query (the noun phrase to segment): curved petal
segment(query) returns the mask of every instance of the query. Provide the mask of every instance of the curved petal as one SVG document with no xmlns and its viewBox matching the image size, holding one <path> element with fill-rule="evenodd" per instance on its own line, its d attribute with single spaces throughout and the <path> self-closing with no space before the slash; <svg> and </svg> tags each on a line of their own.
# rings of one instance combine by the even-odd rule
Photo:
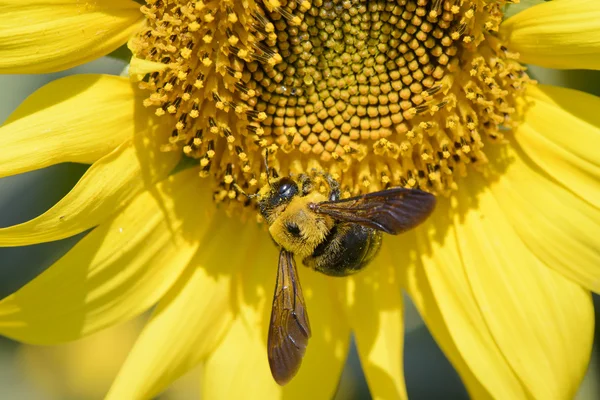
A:
<svg viewBox="0 0 600 400">
<path fill-rule="evenodd" d="M 218 400 L 240 398 L 252 400 L 257 399 L 281 399 L 281 389 L 272 378 L 268 365 L 264 340 L 252 328 L 248 327 L 243 319 L 238 317 L 234 321 L 228 332 L 213 354 L 207 359 L 202 380 L 202 393 L 201 398 L 213 399 Z"/>
<path fill-rule="evenodd" d="M 474 176 L 468 190 L 458 191 L 458 212 L 462 219 L 455 218 L 456 235 L 463 267 L 473 297 L 494 340 L 510 367 L 533 398 L 573 398 L 584 376 L 591 354 L 594 329 L 594 312 L 590 294 L 578 285 L 544 265 L 527 248 L 510 225 L 493 195 L 485 189 L 476 194 L 475 188 L 482 188 L 486 183 L 479 176 Z M 476 207 L 469 205 L 475 199 Z"/>
<path fill-rule="evenodd" d="M 600 209 L 600 155 L 598 151 L 600 147 L 600 98 L 589 94 L 570 89 L 548 86 L 540 86 L 539 88 L 531 87 L 527 93 L 532 103 L 526 114 L 525 122 L 521 124 L 515 133 L 515 139 L 524 151 L 540 168 L 578 196 Z"/>
<path fill-rule="evenodd" d="M 121 370 L 108 395 L 107 399 L 141 399 L 152 398 L 170 385 L 175 380 L 193 368 L 213 351 L 231 325 L 233 318 L 231 291 L 233 273 L 240 269 L 249 267 L 244 256 L 251 249 L 255 248 L 254 242 L 257 237 L 257 228 L 252 224 L 245 227 L 221 213 L 211 213 L 211 220 L 206 222 L 205 236 L 200 239 L 200 249 L 187 267 L 187 272 L 160 302 L 136 343 L 125 364 Z M 233 246 L 241 251 L 229 251 L 228 246 Z M 232 237 L 238 238 L 232 243 Z"/>
<path fill-rule="evenodd" d="M 152 72 L 163 71 L 168 67 L 168 64 L 161 63 L 148 60 L 142 59 L 132 56 L 130 62 L 128 73 L 130 77 L 130 79 L 136 82 L 140 81 L 148 74 Z"/>
<path fill-rule="evenodd" d="M 69 193 L 49 210 L 40 216 L 24 223 L 0 229 L 0 246 L 22 246 L 62 239 L 83 232 L 100 224 L 129 202 L 136 195 L 144 189 L 145 181 L 143 171 L 146 167 L 143 153 L 150 149 L 137 149 L 129 139 L 117 149 L 93 164 Z M 158 150 L 160 143 L 154 143 L 154 152 L 162 158 L 153 160 L 155 172 L 161 171 L 153 178 L 164 179 L 175 166 L 180 155 L 174 152 L 162 153 Z"/>
<path fill-rule="evenodd" d="M 507 219 L 532 253 L 545 264 L 587 289 L 600 293 L 600 223 L 600 211 L 545 175 L 543 171 L 518 149 L 518 145 L 511 141 L 514 150 L 506 149 L 490 149 L 498 154 L 490 154 L 491 159 L 500 158 L 500 151 L 507 152 L 511 160 L 511 164 L 500 172 L 496 180 L 490 185 L 490 189 Z"/>
<path fill-rule="evenodd" d="M 437 208 L 427 222 L 413 231 L 403 235 L 401 246 L 397 245 L 397 253 L 408 252 L 409 259 L 415 261 L 402 270 L 405 288 L 421 314 L 432 335 L 460 375 L 472 398 L 504 398 L 517 399 L 527 397 L 518 378 L 507 364 L 487 327 L 483 314 L 473 297 L 469 282 L 463 268 L 455 231 L 452 226 L 452 213 L 447 199 L 439 199 Z"/>
<path fill-rule="evenodd" d="M 197 170 L 186 170 L 160 183 L 149 191 L 143 192 L 118 214 L 91 232 L 58 261 L 39 276 L 14 294 L 0 301 L 0 333 L 23 342 L 38 344 L 52 344 L 71 340 L 90 334 L 103 328 L 131 318 L 156 303 L 178 278 L 198 247 L 198 240 L 207 229 L 206 221 L 210 194 L 196 183 Z"/>
<path fill-rule="evenodd" d="M 406 277 L 407 287 L 437 341 L 459 372 L 473 397 L 514 398 L 571 398 L 583 377 L 590 355 L 594 322 L 592 303 L 588 292 L 543 264 L 530 252 L 506 220 L 482 178 L 472 175 L 467 184 L 463 183 L 451 210 L 443 201 L 427 226 L 417 230 L 419 251 L 422 256 L 423 268 L 411 267 Z"/>
<path fill-rule="evenodd" d="M 0 5 L 0 73 L 28 74 L 33 73 L 45 73 L 63 70 L 93 60 L 109 53 L 125 43 L 140 28 L 143 18 L 139 4 L 130 0 L 101 0 L 93 2 L 82 2 L 78 0 L 38 0 L 34 2 L 25 2 L 21 0 L 1 0 Z"/>
<path fill-rule="evenodd" d="M 340 311 L 341 305 L 337 300 L 338 286 L 343 282 L 298 266 L 312 331 L 312 335 L 300 370 L 294 379 L 283 388 L 279 387 L 272 378 L 268 364 L 266 343 L 278 257 L 277 250 L 268 237 L 268 232 L 260 232 L 261 236 L 255 248 L 249 250 L 244 256 L 248 263 L 235 275 L 234 285 L 237 289 L 236 303 L 238 312 L 231 329 L 216 350 L 206 362 L 203 383 L 203 397 L 213 399 L 243 398 L 247 399 L 270 398 L 331 398 L 335 392 L 348 351 L 350 328 Z"/>
<path fill-rule="evenodd" d="M 34 93 L 23 102 L 0 129 L 0 177 L 21 173 L 64 162 L 92 163 L 114 150 L 118 145 L 133 137 L 136 128 L 149 114 L 136 111 L 135 104 L 141 104 L 141 99 L 136 99 L 135 89 L 127 78 L 103 75 L 74 75 L 51 82 Z"/>
<path fill-rule="evenodd" d="M 281 397 L 281 389 L 275 382 L 271 376 L 267 358 L 266 342 L 272 296 L 278 259 L 275 247 L 268 239 L 268 231 L 258 232 L 254 246 L 244 249 L 242 253 L 247 263 L 234 273 L 232 284 L 232 306 L 235 311 L 235 318 L 231 327 L 222 341 L 206 361 L 202 382 L 202 397 L 209 399 L 245 398 L 249 399 L 260 398 L 272 399 Z"/>
<path fill-rule="evenodd" d="M 404 317 L 401 285 L 398 275 L 398 268 L 403 268 L 407 261 L 392 257 L 388 247 L 393 243 L 386 241 L 375 262 L 357 275 L 347 279 L 348 290 L 345 297 L 349 301 L 348 308 L 349 318 L 355 337 L 358 352 L 371 394 L 376 399 L 407 399 L 403 367 Z"/>
<path fill-rule="evenodd" d="M 600 69 L 600 3 L 596 0 L 562 0 L 543 3 L 529 8 L 504 21 L 501 26 L 501 32 L 506 38 L 508 48 L 520 54 L 520 61 L 556 69 Z"/>
</svg>

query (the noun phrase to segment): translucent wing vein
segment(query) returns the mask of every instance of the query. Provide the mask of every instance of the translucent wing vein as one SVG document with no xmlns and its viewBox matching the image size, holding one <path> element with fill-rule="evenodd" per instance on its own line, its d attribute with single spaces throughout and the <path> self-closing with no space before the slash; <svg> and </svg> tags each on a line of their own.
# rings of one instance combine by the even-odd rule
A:
<svg viewBox="0 0 600 400">
<path fill-rule="evenodd" d="M 294 260 L 293 254 L 282 249 L 280 254 L 268 336 L 268 356 L 270 368 L 274 379 L 280 385 L 286 384 L 299 370 L 311 333 L 310 327 L 300 284 Z"/>
<path fill-rule="evenodd" d="M 328 215 L 337 220 L 356 223 L 394 235 L 401 233 L 413 228 L 421 223 L 433 212 L 437 200 L 432 194 L 416 189 L 394 188 L 337 201 L 329 201 L 318 203 L 311 203 L 310 207 L 314 212 Z"/>
</svg>

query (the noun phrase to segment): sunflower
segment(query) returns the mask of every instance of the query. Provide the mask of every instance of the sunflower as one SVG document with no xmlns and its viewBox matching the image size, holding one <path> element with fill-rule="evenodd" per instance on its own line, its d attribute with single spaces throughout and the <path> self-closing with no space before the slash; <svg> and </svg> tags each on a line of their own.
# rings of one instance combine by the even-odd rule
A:
<svg viewBox="0 0 600 400">
<path fill-rule="evenodd" d="M 590 356 L 594 323 L 590 291 L 600 292 L 600 129 L 600 98 L 573 90 L 534 84 L 520 61 L 555 68 L 600 69 L 600 1 L 562 0 L 539 4 L 503 21 L 504 0 L 279 0 L 221 1 L 147 0 L 145 5 L 123 0 L 41 0 L 25 6 L 21 0 L 1 1 L 0 70 L 7 73 L 37 73 L 64 69 L 107 54 L 127 41 L 131 51 L 130 78 L 83 74 L 54 81 L 31 95 L 0 129 L 0 176 L 12 175 L 68 161 L 92 165 L 67 196 L 45 213 L 28 222 L 0 230 L 1 246 L 22 246 L 56 240 L 92 230 L 63 257 L 27 285 L 0 302 L 0 333 L 23 342 L 49 345 L 73 340 L 130 319 L 153 307 L 152 314 L 107 395 L 111 399 L 150 398 L 202 362 L 202 395 L 208 398 L 330 398 L 335 390 L 353 333 L 369 387 L 375 398 L 406 398 L 403 370 L 403 289 L 411 298 L 473 398 L 571 398 L 579 386 Z M 266 339 L 278 254 L 249 200 L 237 188 L 253 194 L 268 180 L 262 157 L 266 148 L 273 172 L 281 176 L 323 170 L 339 180 L 344 197 L 396 186 L 420 188 L 438 196 L 437 210 L 422 226 L 398 237 L 386 237 L 380 254 L 365 271 L 347 278 L 331 278 L 305 268 L 300 273 L 313 333 L 300 373 L 284 388 L 271 379 L 266 354 Z"/>
</svg>

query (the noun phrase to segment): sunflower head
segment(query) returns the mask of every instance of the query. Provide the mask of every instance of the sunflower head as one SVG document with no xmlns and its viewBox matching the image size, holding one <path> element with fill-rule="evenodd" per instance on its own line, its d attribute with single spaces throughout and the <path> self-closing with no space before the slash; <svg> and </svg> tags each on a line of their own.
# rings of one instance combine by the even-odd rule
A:
<svg viewBox="0 0 600 400">
<path fill-rule="evenodd" d="M 496 34 L 503 15 L 504 1 L 474 0 L 405 0 L 387 1 L 331 0 L 285 0 L 198 2 L 150 0 L 142 8 L 149 24 L 129 43 L 136 58 L 160 64 L 156 71 L 146 75 L 139 86 L 150 92 L 143 105 L 154 108 L 156 115 L 171 121 L 172 131 L 164 150 L 180 151 L 199 161 L 202 176 L 213 178 L 215 200 L 245 200 L 235 185 L 254 193 L 267 179 L 262 156 L 267 149 L 275 175 L 283 175 L 325 170 L 341 182 L 343 197 L 394 186 L 423 189 L 436 194 L 447 194 L 456 188 L 456 177 L 464 175 L 469 164 L 480 166 L 487 162 L 483 143 L 502 140 L 502 131 L 513 126 L 517 100 L 529 79 Z"/>
<path fill-rule="evenodd" d="M 0 178 L 67 162 L 90 165 L 87 171 L 67 195 L 40 216 L 0 230 L 0 247 L 28 246 L 82 235 L 70 250 L 25 286 L 0 301 L 0 333 L 18 341 L 39 345 L 65 343 L 153 310 L 107 395 L 107 399 L 153 398 L 196 365 L 202 364 L 202 398 L 306 398 L 334 396 L 352 337 L 373 398 L 407 398 L 404 368 L 416 346 L 403 340 L 410 335 L 404 294 L 409 296 L 472 398 L 573 398 L 590 361 L 595 314 L 589 291 L 600 293 L 600 157 L 600 98 L 571 89 L 532 85 L 517 60 L 551 68 L 600 69 L 600 0 L 545 1 L 501 22 L 504 0 L 147 0 L 42 0 L 1 2 L 0 72 L 31 73 L 61 70 L 110 53 L 128 40 L 135 55 L 129 69 L 135 84 L 125 77 L 93 74 L 71 76 L 53 81 L 28 97 L 0 128 Z M 418 228 L 385 239 L 376 258 L 361 273 L 338 279 L 293 265 L 300 251 L 277 248 L 262 229 L 295 207 L 270 208 L 262 228 L 241 218 L 226 218 L 224 210 L 250 216 L 273 196 L 276 184 L 306 179 L 318 186 L 301 192 L 317 198 L 306 206 L 315 219 L 326 203 L 335 207 L 382 194 L 360 195 L 395 185 L 382 193 L 416 193 L 439 201 L 435 213 Z M 277 300 L 293 335 L 282 342 L 303 365 L 297 376 L 282 389 L 269 373 L 269 336 Z M 339 254 L 339 247 L 327 251 L 307 251 L 317 271 L 317 257 Z M 280 234 L 302 236 L 303 226 L 281 224 Z M 327 193 L 327 183 L 337 182 L 341 193 Z M 353 240 L 355 260 L 367 259 Z M 310 319 L 296 308 L 304 298 Z M 341 221 L 334 216 L 320 232 Z M 279 194 L 287 200 L 295 195 L 285 189 Z"/>
</svg>

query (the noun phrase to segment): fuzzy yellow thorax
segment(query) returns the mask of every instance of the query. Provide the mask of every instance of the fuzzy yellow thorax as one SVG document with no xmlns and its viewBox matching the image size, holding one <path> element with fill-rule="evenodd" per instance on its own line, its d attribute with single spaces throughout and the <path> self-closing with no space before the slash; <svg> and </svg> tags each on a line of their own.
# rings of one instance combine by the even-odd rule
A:
<svg viewBox="0 0 600 400">
<path fill-rule="evenodd" d="M 297 196 L 290 202 L 284 210 L 280 212 L 269 228 L 269 232 L 274 240 L 278 245 L 302 258 L 306 257 L 312 254 L 314 250 L 325 238 L 333 226 L 333 220 L 329 217 L 317 214 L 309 210 L 307 206 L 310 202 L 316 203 L 328 200 L 325 196 L 318 192 L 314 192 L 304 197 Z M 289 234 L 287 227 L 292 224 L 297 227 L 300 233 L 300 237 Z"/>
</svg>

